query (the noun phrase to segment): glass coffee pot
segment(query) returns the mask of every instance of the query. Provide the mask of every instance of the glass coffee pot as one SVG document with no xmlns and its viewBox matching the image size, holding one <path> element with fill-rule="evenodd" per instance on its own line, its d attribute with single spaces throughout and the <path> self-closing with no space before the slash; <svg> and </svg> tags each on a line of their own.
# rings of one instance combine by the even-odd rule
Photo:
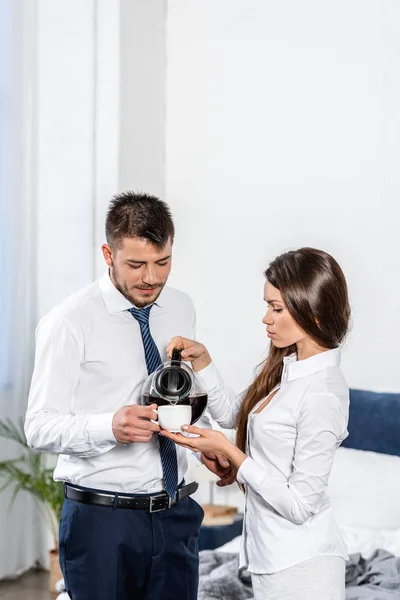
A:
<svg viewBox="0 0 400 600">
<path fill-rule="evenodd" d="M 158 418 L 160 426 L 171 431 L 181 431 L 177 423 L 183 420 L 180 424 L 195 424 L 202 415 L 207 405 L 208 396 L 198 383 L 191 368 L 181 360 L 181 350 L 173 349 L 172 358 L 159 366 L 154 372 L 149 375 L 142 388 L 141 405 L 158 404 Z"/>
</svg>

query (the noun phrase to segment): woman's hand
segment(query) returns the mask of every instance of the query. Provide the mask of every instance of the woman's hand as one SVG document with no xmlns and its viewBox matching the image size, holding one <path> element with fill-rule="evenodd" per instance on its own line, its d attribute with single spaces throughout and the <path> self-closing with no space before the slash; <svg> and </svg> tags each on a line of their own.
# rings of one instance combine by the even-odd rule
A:
<svg viewBox="0 0 400 600">
<path fill-rule="evenodd" d="M 179 433 L 175 434 L 163 429 L 159 434 L 169 438 L 179 445 L 186 448 L 190 449 L 195 452 L 210 452 L 216 454 L 224 454 L 224 448 L 230 443 L 224 435 L 220 432 L 212 429 L 200 428 L 193 426 L 185 425 L 181 428 L 185 431 L 198 435 L 200 437 L 187 437 Z"/>
<path fill-rule="evenodd" d="M 247 456 L 226 438 L 223 433 L 212 429 L 200 428 L 195 426 L 183 425 L 182 430 L 189 433 L 197 435 L 199 437 L 187 437 L 179 433 L 175 434 L 163 429 L 159 434 L 167 437 L 179 445 L 195 452 L 206 453 L 222 454 L 238 469 Z"/>
<path fill-rule="evenodd" d="M 208 366 L 211 362 L 211 358 L 206 347 L 201 343 L 182 337 L 178 336 L 172 338 L 169 343 L 167 349 L 167 353 L 170 358 L 172 357 L 172 352 L 174 348 L 181 349 L 182 351 L 182 359 L 191 362 L 192 366 L 195 371 L 200 371 Z"/>
</svg>

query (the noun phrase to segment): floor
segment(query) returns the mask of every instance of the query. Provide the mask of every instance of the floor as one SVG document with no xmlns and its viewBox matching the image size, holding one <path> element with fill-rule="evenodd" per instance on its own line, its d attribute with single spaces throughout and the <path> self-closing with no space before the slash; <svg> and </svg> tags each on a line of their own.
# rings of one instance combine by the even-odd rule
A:
<svg viewBox="0 0 400 600">
<path fill-rule="evenodd" d="M 49 572 L 42 570 L 31 570 L 16 580 L 10 581 L 0 581 L 0 599 L 5 600 L 55 600 L 58 594 L 54 594 L 49 591 Z"/>
</svg>

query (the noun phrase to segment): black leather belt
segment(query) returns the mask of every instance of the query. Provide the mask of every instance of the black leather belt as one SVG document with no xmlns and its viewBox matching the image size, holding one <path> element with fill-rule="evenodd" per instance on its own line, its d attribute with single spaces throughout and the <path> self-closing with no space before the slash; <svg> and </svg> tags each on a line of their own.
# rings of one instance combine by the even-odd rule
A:
<svg viewBox="0 0 400 600">
<path fill-rule="evenodd" d="M 68 483 L 64 483 L 64 494 L 66 498 L 86 504 L 92 504 L 109 507 L 146 510 L 152 513 L 162 511 L 167 509 L 183 498 L 195 492 L 198 488 L 198 482 L 193 482 L 178 488 L 175 496 L 171 499 L 166 492 L 148 496 L 90 490 L 72 485 Z"/>
</svg>

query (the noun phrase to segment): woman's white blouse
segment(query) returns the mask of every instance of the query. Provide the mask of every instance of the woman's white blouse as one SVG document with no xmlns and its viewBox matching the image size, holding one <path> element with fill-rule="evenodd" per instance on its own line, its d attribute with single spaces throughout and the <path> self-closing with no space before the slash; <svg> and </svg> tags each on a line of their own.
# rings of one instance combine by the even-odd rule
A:
<svg viewBox="0 0 400 600">
<path fill-rule="evenodd" d="M 347 559 L 346 549 L 333 515 L 327 485 L 336 449 L 347 436 L 349 389 L 340 369 L 340 349 L 332 349 L 299 362 L 294 354 L 285 358 L 281 382 L 269 403 L 260 413 L 255 412 L 265 399 L 261 400 L 249 417 L 247 433 L 247 455 L 238 472 L 238 481 L 245 486 L 245 512 L 240 564 L 256 574 L 273 573 L 318 556 L 339 556 Z M 236 395 L 224 382 L 215 366 L 211 364 L 196 375 L 208 393 L 208 406 L 212 417 L 224 428 L 235 428 L 239 409 L 245 394 Z"/>
</svg>

